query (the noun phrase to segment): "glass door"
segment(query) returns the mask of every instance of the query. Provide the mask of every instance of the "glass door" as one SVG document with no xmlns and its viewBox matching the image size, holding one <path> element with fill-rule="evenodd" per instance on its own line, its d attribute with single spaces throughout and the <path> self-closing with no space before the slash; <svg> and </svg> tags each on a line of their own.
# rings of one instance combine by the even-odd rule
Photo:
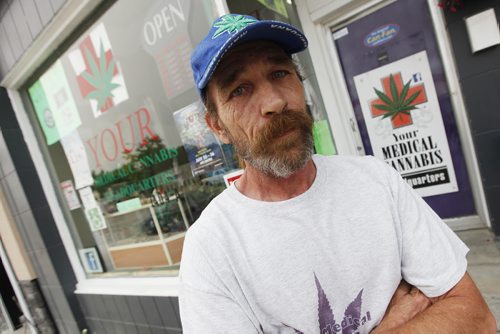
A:
<svg viewBox="0 0 500 334">
<path fill-rule="evenodd" d="M 371 13 L 332 30 L 332 35 L 339 58 L 366 154 L 373 155 L 383 160 L 400 172 L 402 176 L 443 219 L 475 215 L 476 210 L 451 102 L 443 65 L 441 60 L 428 6 L 427 0 L 399 0 Z"/>
</svg>

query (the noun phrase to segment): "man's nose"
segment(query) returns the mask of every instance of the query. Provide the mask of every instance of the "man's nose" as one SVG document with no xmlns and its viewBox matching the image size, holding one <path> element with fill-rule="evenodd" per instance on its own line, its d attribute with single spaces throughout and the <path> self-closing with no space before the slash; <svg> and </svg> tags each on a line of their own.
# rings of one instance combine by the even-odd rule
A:
<svg viewBox="0 0 500 334">
<path fill-rule="evenodd" d="M 271 116 L 275 114 L 283 112 L 286 108 L 287 104 L 286 98 L 283 92 L 277 87 L 271 83 L 267 83 L 260 89 L 261 101 L 261 112 L 263 116 Z"/>
</svg>

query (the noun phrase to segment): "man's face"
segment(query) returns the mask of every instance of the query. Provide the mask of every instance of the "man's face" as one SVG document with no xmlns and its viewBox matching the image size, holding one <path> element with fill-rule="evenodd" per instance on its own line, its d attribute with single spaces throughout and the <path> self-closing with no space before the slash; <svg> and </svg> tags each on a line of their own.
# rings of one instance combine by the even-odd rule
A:
<svg viewBox="0 0 500 334">
<path fill-rule="evenodd" d="M 224 143 L 233 143 L 240 157 L 255 168 L 273 177 L 287 177 L 303 167 L 311 157 L 313 144 L 311 131 L 312 121 L 306 111 L 303 87 L 294 64 L 280 47 L 270 42 L 259 41 L 244 44 L 233 49 L 225 56 L 219 65 L 207 88 L 208 97 L 217 109 L 218 117 L 207 117 L 208 124 Z"/>
</svg>

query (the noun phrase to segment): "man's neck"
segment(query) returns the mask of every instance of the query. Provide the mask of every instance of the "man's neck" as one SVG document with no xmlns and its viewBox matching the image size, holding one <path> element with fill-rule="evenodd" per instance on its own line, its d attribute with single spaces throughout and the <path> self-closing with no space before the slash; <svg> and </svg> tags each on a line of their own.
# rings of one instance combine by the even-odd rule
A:
<svg viewBox="0 0 500 334">
<path fill-rule="evenodd" d="M 310 188 L 316 176 L 316 167 L 311 158 L 303 168 L 286 178 L 276 178 L 263 173 L 257 170 L 250 165 L 246 165 L 245 172 L 237 182 L 236 186 L 240 192 L 246 196 L 257 200 L 273 202 L 287 200 L 302 194 Z"/>
</svg>

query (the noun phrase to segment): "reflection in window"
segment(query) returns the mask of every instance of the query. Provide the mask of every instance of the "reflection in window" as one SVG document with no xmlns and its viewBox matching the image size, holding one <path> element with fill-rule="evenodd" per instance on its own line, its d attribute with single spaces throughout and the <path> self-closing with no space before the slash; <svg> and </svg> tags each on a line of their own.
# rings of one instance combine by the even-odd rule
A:
<svg viewBox="0 0 500 334">
<path fill-rule="evenodd" d="M 141 271 L 176 267 L 180 261 L 185 231 L 193 224 L 210 201 L 225 188 L 223 176 L 239 168 L 231 146 L 221 144 L 205 125 L 204 109 L 195 90 L 188 59 L 194 46 L 204 36 L 216 14 L 211 1 L 178 1 L 142 2 L 123 0 L 116 3 L 68 48 L 27 90 L 54 170 L 56 182 L 60 184 L 62 201 L 67 209 L 68 225 L 81 255 L 82 262 L 88 273 Z"/>
</svg>

